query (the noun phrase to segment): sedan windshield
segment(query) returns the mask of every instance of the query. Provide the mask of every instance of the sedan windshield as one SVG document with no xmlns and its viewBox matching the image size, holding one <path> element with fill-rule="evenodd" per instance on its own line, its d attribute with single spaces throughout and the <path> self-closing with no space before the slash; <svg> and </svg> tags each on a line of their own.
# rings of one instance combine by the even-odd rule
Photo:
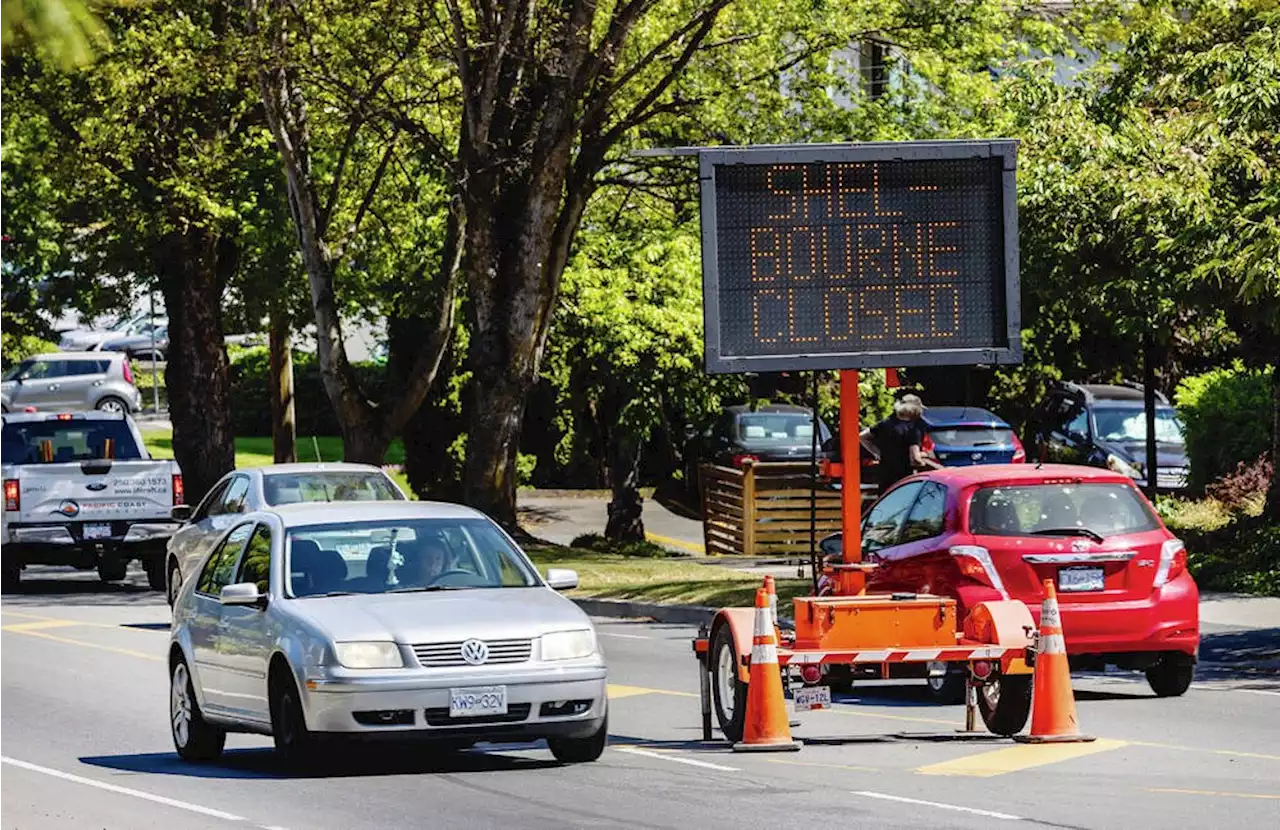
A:
<svg viewBox="0 0 1280 830">
<path fill-rule="evenodd" d="M 1146 419 L 1143 409 L 1127 408 L 1100 408 L 1095 409 L 1095 419 L 1099 437 L 1105 441 L 1144 442 L 1146 438 Z M 1181 425 L 1173 408 L 1156 408 L 1155 435 L 1157 442 L 1182 445 L 1184 441 Z"/>
<path fill-rule="evenodd" d="M 265 501 L 272 506 L 292 503 L 354 501 L 394 501 L 403 500 L 403 494 L 382 474 L 377 472 L 347 471 L 317 471 L 312 472 L 268 474 L 264 476 L 263 485 Z"/>
<path fill-rule="evenodd" d="M 1110 536 L 1154 530 L 1159 526 L 1144 499 L 1128 484 L 1044 484 L 981 488 L 971 501 L 969 525 L 972 533 L 982 535 L 1015 536 L 1079 536 L 1098 539 Z"/>
<path fill-rule="evenodd" d="M 288 595 L 296 597 L 350 594 L 372 594 L 465 589 L 530 587 L 540 584 L 535 572 L 526 558 L 491 521 L 484 519 L 400 519 L 296 527 L 289 531 Z"/>
</svg>

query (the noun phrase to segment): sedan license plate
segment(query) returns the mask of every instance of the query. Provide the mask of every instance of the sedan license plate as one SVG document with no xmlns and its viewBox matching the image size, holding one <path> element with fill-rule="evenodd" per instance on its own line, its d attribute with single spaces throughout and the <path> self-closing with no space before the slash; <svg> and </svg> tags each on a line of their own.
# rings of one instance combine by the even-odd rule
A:
<svg viewBox="0 0 1280 830">
<path fill-rule="evenodd" d="M 84 539 L 90 540 L 110 538 L 112 534 L 112 528 L 110 523 L 88 523 L 84 525 L 83 533 Z"/>
<path fill-rule="evenodd" d="M 1104 589 L 1104 570 L 1100 567 L 1062 568 L 1058 573 L 1058 588 L 1062 591 L 1099 591 Z"/>
<path fill-rule="evenodd" d="M 831 708 L 831 691 L 829 686 L 806 686 L 797 688 L 794 694 L 795 711 L 802 711 Z"/>
<path fill-rule="evenodd" d="M 508 711 L 506 686 L 485 686 L 487 687 L 455 688 L 450 690 L 450 717 L 460 718 L 496 715 L 505 715 Z"/>
</svg>

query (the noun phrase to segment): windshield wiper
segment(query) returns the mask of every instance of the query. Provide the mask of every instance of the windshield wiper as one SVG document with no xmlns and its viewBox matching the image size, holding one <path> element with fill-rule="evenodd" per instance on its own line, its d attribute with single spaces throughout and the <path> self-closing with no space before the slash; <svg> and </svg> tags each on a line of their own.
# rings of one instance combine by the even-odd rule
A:
<svg viewBox="0 0 1280 830">
<path fill-rule="evenodd" d="M 414 587 L 406 587 L 390 589 L 383 592 L 388 594 L 399 593 L 424 592 L 463 590 L 469 586 L 458 586 L 430 585 L 432 586 Z"/>
<path fill-rule="evenodd" d="M 1104 541 L 1104 537 L 1100 534 L 1088 528 L 1080 527 L 1065 527 L 1061 528 L 1046 528 L 1033 531 L 1031 535 L 1069 535 L 1084 536 L 1100 543 Z"/>
</svg>

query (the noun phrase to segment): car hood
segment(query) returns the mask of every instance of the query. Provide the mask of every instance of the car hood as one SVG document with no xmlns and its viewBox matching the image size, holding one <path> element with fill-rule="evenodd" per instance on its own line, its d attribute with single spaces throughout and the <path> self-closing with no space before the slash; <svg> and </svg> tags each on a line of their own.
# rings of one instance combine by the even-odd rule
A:
<svg viewBox="0 0 1280 830">
<path fill-rule="evenodd" d="M 539 586 L 528 588 L 479 589 L 425 593 L 355 595 L 334 597 L 311 597 L 288 600 L 292 612 L 306 619 L 335 641 L 388 640 L 410 644 L 429 642 L 453 642 L 471 638 L 488 639 L 531 638 L 550 631 L 590 627 L 589 618 L 574 603 L 549 588 Z"/>
<path fill-rule="evenodd" d="M 1129 463 L 1146 463 L 1146 442 L 1134 441 L 1132 442 L 1099 442 L 1098 446 L 1106 452 L 1113 453 L 1121 457 Z M 1157 443 L 1157 462 L 1159 467 L 1184 467 L 1189 465 L 1185 447 L 1173 444 L 1163 444 Z"/>
</svg>

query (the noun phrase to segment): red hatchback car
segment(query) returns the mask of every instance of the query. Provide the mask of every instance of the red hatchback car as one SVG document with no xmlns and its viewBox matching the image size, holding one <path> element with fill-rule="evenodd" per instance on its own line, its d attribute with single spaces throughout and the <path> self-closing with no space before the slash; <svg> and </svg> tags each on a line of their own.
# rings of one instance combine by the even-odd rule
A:
<svg viewBox="0 0 1280 830">
<path fill-rule="evenodd" d="M 941 594 L 957 599 L 959 620 L 980 602 L 1008 597 L 1025 601 L 1038 625 L 1045 578 L 1055 582 L 1068 654 L 1074 669 L 1100 669 L 1108 665 L 1143 671 L 1157 696 L 1183 695 L 1192 680 L 1199 642 L 1198 589 L 1187 569 L 1185 547 L 1168 530 L 1130 478 L 1107 470 L 1083 466 L 1010 464 L 947 468 L 913 476 L 898 483 L 864 514 L 862 533 L 863 558 L 880 566 L 869 577 L 868 590 Z M 938 698 L 952 700 L 963 694 L 963 665 L 930 669 L 930 686 Z"/>
</svg>

